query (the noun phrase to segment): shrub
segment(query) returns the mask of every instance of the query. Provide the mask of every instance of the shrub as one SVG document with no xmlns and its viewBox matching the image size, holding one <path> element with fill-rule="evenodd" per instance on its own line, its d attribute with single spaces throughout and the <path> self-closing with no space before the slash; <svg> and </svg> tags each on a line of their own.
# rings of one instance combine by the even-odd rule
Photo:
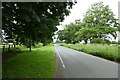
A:
<svg viewBox="0 0 120 80">
<path fill-rule="evenodd" d="M 100 43 L 105 44 L 109 44 L 112 43 L 108 40 L 104 40 L 100 38 L 95 38 L 91 40 L 91 43 Z"/>
<path fill-rule="evenodd" d="M 113 44 L 119 44 L 115 41 L 110 42 Z"/>
<path fill-rule="evenodd" d="M 91 43 L 103 43 L 103 40 L 99 38 L 95 38 L 91 40 Z"/>
</svg>

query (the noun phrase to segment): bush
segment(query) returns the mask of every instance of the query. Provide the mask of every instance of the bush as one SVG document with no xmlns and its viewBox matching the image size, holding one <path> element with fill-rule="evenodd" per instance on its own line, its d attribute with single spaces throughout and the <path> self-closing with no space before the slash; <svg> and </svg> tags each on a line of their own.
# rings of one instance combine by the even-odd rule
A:
<svg viewBox="0 0 120 80">
<path fill-rule="evenodd" d="M 118 40 L 118 44 L 120 44 L 120 40 Z"/>
<path fill-rule="evenodd" d="M 104 40 L 99 38 L 95 38 L 91 40 L 91 43 L 100 43 L 105 44 L 109 44 L 112 43 L 108 40 Z"/>
<path fill-rule="evenodd" d="M 99 38 L 95 38 L 91 40 L 91 43 L 103 43 L 103 40 Z"/>
<path fill-rule="evenodd" d="M 110 42 L 113 44 L 119 44 L 115 41 Z"/>
<path fill-rule="evenodd" d="M 41 43 L 39 43 L 34 46 L 35 48 L 39 48 L 43 46 L 43 44 Z"/>
<path fill-rule="evenodd" d="M 103 40 L 102 43 L 105 44 L 109 44 L 112 43 L 108 40 Z"/>
</svg>

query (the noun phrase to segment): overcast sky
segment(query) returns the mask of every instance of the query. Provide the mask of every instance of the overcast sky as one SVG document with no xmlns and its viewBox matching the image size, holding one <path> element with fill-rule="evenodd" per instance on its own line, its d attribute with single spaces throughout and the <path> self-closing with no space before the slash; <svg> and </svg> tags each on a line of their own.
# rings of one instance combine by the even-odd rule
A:
<svg viewBox="0 0 120 80">
<path fill-rule="evenodd" d="M 77 0 L 77 4 L 75 4 L 71 10 L 71 12 L 69 16 L 65 17 L 65 19 L 62 23 L 62 25 L 58 26 L 57 26 L 59 30 L 62 30 L 63 29 L 63 25 L 70 24 L 70 23 L 75 21 L 77 19 L 83 19 L 84 12 L 85 14 L 87 10 L 92 4 L 93 4 L 97 2 L 101 2 L 102 0 Z M 113 13 L 114 13 L 116 18 L 118 18 L 118 3 L 120 0 L 103 0 L 104 6 L 105 5 L 109 5 L 110 9 L 112 9 Z"/>
</svg>

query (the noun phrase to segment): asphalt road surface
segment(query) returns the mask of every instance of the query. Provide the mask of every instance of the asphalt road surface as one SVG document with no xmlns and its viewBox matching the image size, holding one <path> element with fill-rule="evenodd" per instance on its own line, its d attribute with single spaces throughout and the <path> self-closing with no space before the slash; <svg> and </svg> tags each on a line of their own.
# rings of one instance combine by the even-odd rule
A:
<svg viewBox="0 0 120 80">
<path fill-rule="evenodd" d="M 110 61 L 97 57 L 81 52 L 71 49 L 65 47 L 59 46 L 55 44 L 54 46 L 56 51 L 57 66 L 56 77 L 59 78 L 118 78 L 118 64 L 114 62 Z"/>
</svg>

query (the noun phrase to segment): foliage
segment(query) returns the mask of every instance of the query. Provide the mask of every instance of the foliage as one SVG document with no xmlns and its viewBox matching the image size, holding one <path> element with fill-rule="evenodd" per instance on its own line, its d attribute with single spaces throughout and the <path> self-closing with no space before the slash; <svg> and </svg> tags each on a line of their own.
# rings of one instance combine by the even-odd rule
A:
<svg viewBox="0 0 120 80">
<path fill-rule="evenodd" d="M 95 38 L 91 40 L 91 43 L 100 43 L 105 44 L 109 44 L 112 43 L 108 40 L 104 40 L 100 38 Z"/>
<path fill-rule="evenodd" d="M 90 29 L 93 29 L 94 27 L 93 33 L 90 34 L 90 37 L 91 35 L 92 39 L 97 38 L 106 39 L 110 37 L 106 36 L 109 34 L 113 36 L 115 38 L 117 37 L 117 33 L 115 32 L 117 31 L 119 26 L 118 19 L 115 18 L 113 13 L 111 9 L 110 9 L 108 5 L 106 6 L 104 6 L 103 2 L 98 2 L 100 3 L 96 3 L 92 5 L 90 9 L 88 9 L 88 10 L 84 16 L 83 22 L 87 25 L 83 26 L 86 27 Z M 89 34 L 89 32 L 87 33 Z"/>
<path fill-rule="evenodd" d="M 58 37 L 60 40 L 64 40 L 68 42 L 66 43 L 71 43 L 71 41 L 79 42 L 80 41 L 84 41 L 87 45 L 88 41 L 89 41 L 93 43 L 104 43 L 102 44 L 106 43 L 108 44 L 110 43 L 109 39 L 112 38 L 108 35 L 112 35 L 116 40 L 117 34 L 118 29 L 119 31 L 119 26 L 120 24 L 118 23 L 118 19 L 115 18 L 113 13 L 111 9 L 110 9 L 108 5 L 106 6 L 104 6 L 103 2 L 98 2 L 100 3 L 96 3 L 92 5 L 91 6 L 88 10 L 84 16 L 82 23 L 80 20 L 76 20 L 76 22 L 73 26 L 75 27 L 71 28 L 72 27 L 67 26 L 70 27 L 66 29 L 66 28 L 63 30 L 59 32 L 62 34 L 57 34 L 60 36 Z M 76 24 L 78 26 L 76 32 L 73 28 L 75 28 Z"/>
<path fill-rule="evenodd" d="M 118 42 L 117 41 L 113 41 L 110 43 L 114 44 L 118 44 Z"/>
<path fill-rule="evenodd" d="M 95 38 L 91 40 L 91 43 L 103 43 L 104 40 L 103 40 L 99 38 Z"/>
<path fill-rule="evenodd" d="M 67 24 L 64 30 L 62 30 L 58 31 L 58 37 L 61 41 L 64 40 L 65 40 L 66 43 L 76 43 L 78 41 L 75 40 L 76 34 L 75 36 L 75 32 L 79 30 L 79 26 L 76 24 L 72 23 L 68 25 Z"/>
<path fill-rule="evenodd" d="M 119 62 L 120 62 L 120 56 L 118 54 L 118 45 L 114 44 L 110 45 L 104 44 L 76 44 L 78 45 L 71 44 L 67 44 L 63 43 L 65 44 L 60 44 L 60 45 L 74 49 L 80 51 L 90 54 L 96 56 L 107 59 L 112 61 Z"/>
<path fill-rule="evenodd" d="M 57 27 L 55 26 L 59 25 L 59 22 L 63 21 L 65 16 L 68 16 L 70 12 L 70 10 L 74 4 L 73 2 L 59 2 L 61 3 L 53 2 L 55 3 L 47 2 L 48 3 L 44 2 L 23 2 L 25 3 L 19 2 L 5 2 L 3 3 L 2 4 L 2 12 L 3 16 L 2 17 L 3 25 L 2 30 L 4 30 L 4 31 L 8 37 L 8 39 L 14 39 L 21 44 L 23 44 L 31 49 L 31 46 L 38 42 L 42 42 L 44 45 L 48 42 L 52 41 L 52 37 L 54 33 L 57 29 Z"/>
<path fill-rule="evenodd" d="M 118 40 L 118 44 L 120 44 L 120 40 Z"/>
<path fill-rule="evenodd" d="M 89 29 L 90 28 L 80 28 L 82 29 L 78 29 L 80 30 L 78 31 L 74 34 L 78 37 L 74 38 L 79 41 L 85 40 L 84 41 L 87 45 L 87 41 L 90 39 L 93 39 L 91 38 L 95 36 L 94 33 L 95 35 L 97 31 L 93 28 Z"/>
</svg>

